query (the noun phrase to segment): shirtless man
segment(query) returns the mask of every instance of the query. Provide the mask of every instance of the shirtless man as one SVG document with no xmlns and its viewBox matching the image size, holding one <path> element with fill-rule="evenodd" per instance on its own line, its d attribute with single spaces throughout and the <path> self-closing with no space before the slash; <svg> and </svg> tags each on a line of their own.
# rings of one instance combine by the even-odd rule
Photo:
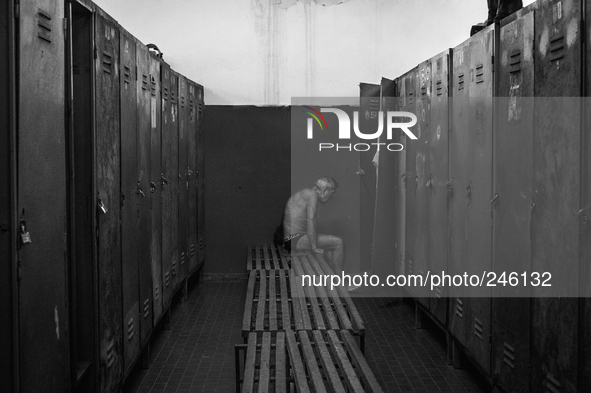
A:
<svg viewBox="0 0 591 393">
<path fill-rule="evenodd" d="M 317 233 L 316 229 L 317 225 L 316 218 L 317 206 L 318 202 L 324 204 L 333 198 L 338 185 L 334 179 L 330 177 L 323 177 L 318 180 L 312 189 L 307 188 L 299 191 L 290 197 L 286 204 L 284 215 L 283 227 L 284 233 L 284 248 L 289 251 L 292 249 L 299 250 L 309 250 L 315 253 L 323 254 L 325 250 L 330 252 L 330 262 L 335 273 L 340 275 L 343 269 L 344 247 L 342 239 L 336 236 Z"/>
</svg>

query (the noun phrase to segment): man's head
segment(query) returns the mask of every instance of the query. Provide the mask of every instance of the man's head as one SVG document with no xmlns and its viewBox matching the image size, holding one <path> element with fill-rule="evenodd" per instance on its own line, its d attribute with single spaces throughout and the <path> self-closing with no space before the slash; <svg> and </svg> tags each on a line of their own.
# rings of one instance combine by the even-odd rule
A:
<svg viewBox="0 0 591 393">
<path fill-rule="evenodd" d="M 331 177 L 322 177 L 316 181 L 314 188 L 317 193 L 319 197 L 319 201 L 324 204 L 330 200 L 334 195 L 338 186 L 336 180 Z"/>
</svg>

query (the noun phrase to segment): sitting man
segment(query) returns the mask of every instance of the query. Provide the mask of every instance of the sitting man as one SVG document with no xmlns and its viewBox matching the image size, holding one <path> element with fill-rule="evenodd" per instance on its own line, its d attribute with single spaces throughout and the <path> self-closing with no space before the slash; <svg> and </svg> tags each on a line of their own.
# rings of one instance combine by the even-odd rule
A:
<svg viewBox="0 0 591 393">
<path fill-rule="evenodd" d="M 501 20 L 517 11 L 523 7 L 523 3 L 522 0 L 487 0 L 488 10 L 488 16 L 485 22 L 472 26 L 470 35 L 473 35 L 484 28 L 494 23 L 499 23 Z"/>
<path fill-rule="evenodd" d="M 343 269 L 344 247 L 342 239 L 336 236 L 317 233 L 316 229 L 317 225 L 316 220 L 317 206 L 318 202 L 324 204 L 333 198 L 338 186 L 337 182 L 331 177 L 322 177 L 316 181 L 315 186 L 311 189 L 307 188 L 297 192 L 288 199 L 284 212 L 283 225 L 284 237 L 283 244 L 286 251 L 297 250 L 309 250 L 315 253 L 323 254 L 325 250 L 331 252 L 329 260 L 335 274 L 340 275 Z"/>
</svg>

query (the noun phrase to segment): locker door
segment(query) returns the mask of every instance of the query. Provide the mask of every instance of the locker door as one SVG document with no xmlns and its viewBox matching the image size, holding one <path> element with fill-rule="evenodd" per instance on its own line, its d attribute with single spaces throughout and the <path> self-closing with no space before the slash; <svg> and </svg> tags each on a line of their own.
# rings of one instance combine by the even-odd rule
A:
<svg viewBox="0 0 591 393">
<path fill-rule="evenodd" d="M 188 213 L 188 149 L 188 93 L 187 82 L 184 77 L 179 75 L 179 137 L 178 141 L 179 167 L 179 204 L 178 213 L 179 221 L 178 226 L 179 237 L 178 241 L 179 247 L 179 257 L 180 265 L 179 269 L 180 277 L 180 281 L 184 280 L 188 274 Z"/>
<path fill-rule="evenodd" d="M 550 271 L 552 287 L 533 287 L 532 316 L 532 351 L 531 390 L 535 392 L 545 389 L 565 391 L 576 391 L 579 333 L 577 328 L 579 316 L 579 300 L 570 297 L 579 295 L 579 265 L 580 156 L 581 142 L 580 118 L 581 70 L 581 33 L 579 29 L 581 18 L 581 2 L 573 0 L 544 0 L 539 2 L 534 17 L 535 42 L 534 61 L 536 105 L 533 150 L 533 199 L 535 206 L 532 215 L 532 271 L 541 273 Z M 541 298 L 542 293 L 548 296 L 569 296 L 560 298 L 554 297 Z"/>
<path fill-rule="evenodd" d="M 372 161 L 376 153 L 376 148 L 372 146 L 371 150 L 359 152 L 359 166 L 363 172 L 359 177 L 360 183 L 359 187 L 360 193 L 360 226 L 359 230 L 360 242 L 360 266 L 362 271 L 370 271 L 371 267 L 371 259 L 373 243 L 373 233 L 375 217 L 376 189 L 377 176 L 376 169 Z M 359 128 L 362 133 L 367 134 L 375 133 L 378 128 L 378 122 L 379 118 L 381 86 L 372 84 L 360 83 L 360 89 Z M 379 141 L 375 140 L 361 140 L 360 138 L 359 142 L 364 143 L 375 143 Z"/>
<path fill-rule="evenodd" d="M 500 57 L 501 65 L 498 70 L 498 89 L 496 101 L 497 110 L 494 143 L 494 181 L 493 188 L 496 199 L 493 205 L 493 268 L 496 273 L 531 271 L 530 217 L 532 200 L 533 161 L 533 91 L 534 87 L 533 56 L 534 13 L 530 12 L 502 27 L 500 33 Z M 492 373 L 493 383 L 504 391 L 514 390 L 524 392 L 529 390 L 530 308 L 529 287 L 496 286 L 493 290 Z"/>
<path fill-rule="evenodd" d="M 6 130 L 0 134 L 0 184 L 4 184 L 0 189 L 0 253 L 5 259 L 0 268 L 0 313 L 4 316 L 0 321 L 0 337 L 4 338 L 0 343 L 0 351 L 3 355 L 0 359 L 0 384 L 8 391 L 15 391 L 14 371 L 15 369 L 13 343 L 18 339 L 14 327 L 14 318 L 16 314 L 13 290 L 17 283 L 14 276 L 16 225 L 14 218 L 15 207 L 14 202 L 16 164 L 12 147 L 15 142 L 15 119 L 14 112 L 15 108 L 14 69 L 15 63 L 14 18 L 12 2 L 0 2 L 0 51 L 5 54 L 0 63 L 0 129 Z"/>
<path fill-rule="evenodd" d="M 198 103 L 197 122 L 197 172 L 196 176 L 197 186 L 198 226 L 198 230 L 197 234 L 198 238 L 198 265 L 201 266 L 204 262 L 205 258 L 204 241 L 204 217 L 205 213 L 204 194 L 205 183 L 204 160 L 204 91 L 203 86 L 199 85 L 197 87 L 198 95 L 197 99 Z"/>
<path fill-rule="evenodd" d="M 121 108 L 121 219 L 122 243 L 122 333 L 125 374 L 139 353 L 140 345 L 140 335 L 139 330 L 140 322 L 138 246 L 138 233 L 139 221 L 138 217 L 139 199 L 143 197 L 139 194 L 138 175 L 137 140 L 137 96 L 138 92 L 136 74 L 136 41 L 130 34 L 122 30 L 120 41 L 121 62 L 120 66 L 121 84 L 120 82 Z"/>
<path fill-rule="evenodd" d="M 30 234 L 31 243 L 21 246 L 18 251 L 20 281 L 18 290 L 19 318 L 19 374 L 21 392 L 67 391 L 69 374 L 68 337 L 66 242 L 66 160 L 65 87 L 65 53 L 63 21 L 64 1 L 33 0 L 20 3 L 19 36 L 18 123 L 18 187 L 17 212 L 20 228 L 24 227 Z"/>
<path fill-rule="evenodd" d="M 420 267 L 416 266 L 415 261 L 416 219 L 416 193 L 418 184 L 418 180 L 416 168 L 416 163 L 417 145 L 416 141 L 406 137 L 404 143 L 403 141 L 406 160 L 404 177 L 405 185 L 405 256 L 406 274 L 419 274 Z M 405 74 L 402 78 L 404 99 L 403 109 L 402 110 L 416 114 L 416 81 L 418 69 L 415 69 Z M 416 298 L 421 297 L 416 287 L 409 286 L 408 289 L 412 296 Z"/>
<path fill-rule="evenodd" d="M 172 173 L 172 158 L 171 143 L 172 139 L 171 130 L 171 73 L 170 66 L 163 61 L 161 64 L 161 85 L 162 103 L 161 112 L 162 142 L 161 146 L 162 196 L 162 286 L 162 305 L 163 309 L 168 308 L 172 293 L 172 255 L 173 251 L 172 242 L 172 227 L 173 205 L 172 182 L 174 182 L 176 175 Z"/>
<path fill-rule="evenodd" d="M 99 321 L 101 361 L 109 373 L 103 377 L 113 377 L 101 381 L 103 389 L 107 389 L 120 382 L 121 330 L 120 317 L 122 312 L 121 293 L 121 254 L 120 213 L 120 162 L 119 63 L 119 32 L 117 23 L 101 10 L 97 9 L 95 23 L 95 35 L 96 55 L 95 64 L 96 86 L 95 114 L 96 118 L 96 137 L 95 141 L 96 167 L 97 229 L 98 227 L 97 251 L 99 290 Z"/>
<path fill-rule="evenodd" d="M 152 225 L 151 218 L 151 202 L 152 196 L 150 183 L 151 143 L 151 83 L 150 79 L 149 50 L 142 44 L 137 41 L 136 50 L 138 84 L 137 89 L 137 137 L 139 210 L 138 246 L 140 326 L 140 348 L 142 348 L 149 338 L 153 324 L 152 317 L 152 285 L 151 252 Z"/>
<path fill-rule="evenodd" d="M 492 248 L 491 218 L 492 178 L 492 150 L 493 76 L 492 67 L 495 30 L 491 27 L 454 48 L 454 79 L 458 85 L 454 88 L 453 125 L 450 141 L 450 175 L 453 186 L 453 195 L 450 205 L 450 271 L 455 274 L 481 275 L 491 270 Z M 485 374 L 490 375 L 490 358 L 491 308 L 490 289 L 484 286 L 480 288 L 470 287 L 454 287 L 451 292 L 453 297 L 450 305 L 451 323 L 451 332 L 467 353 Z"/>
<path fill-rule="evenodd" d="M 179 236 L 179 201 L 180 185 L 182 181 L 179 168 L 179 75 L 171 70 L 170 89 L 171 104 L 170 108 L 170 156 L 171 162 L 170 166 L 171 204 L 170 208 L 171 212 L 171 277 L 173 290 L 176 290 L 181 281 L 180 249 Z"/>
<path fill-rule="evenodd" d="M 406 264 L 406 189 L 407 185 L 406 160 L 407 141 L 406 134 L 400 132 L 400 137 L 398 141 L 405 147 L 399 154 L 397 162 L 398 171 L 397 186 L 397 190 L 395 200 L 397 204 L 396 208 L 399 221 L 396 240 L 398 247 L 398 251 L 396 257 L 396 264 L 399 274 L 406 274 L 408 271 Z M 405 111 L 406 96 L 405 77 L 400 77 L 396 79 L 396 84 L 397 110 Z"/>
<path fill-rule="evenodd" d="M 197 181 L 197 111 L 196 88 L 194 83 L 188 82 L 188 125 L 187 130 L 188 152 L 188 171 L 187 175 L 188 191 L 188 246 L 189 272 L 193 272 L 197 267 Z"/>
<path fill-rule="evenodd" d="M 398 201 L 396 197 L 398 176 L 397 171 L 397 162 L 400 152 L 391 152 L 382 148 L 379 155 L 379 164 L 377 170 L 376 209 L 375 220 L 371 273 L 381 276 L 381 280 L 385 280 L 388 274 L 397 274 L 397 261 L 396 257 L 397 247 L 397 224 L 399 220 L 396 208 Z M 395 111 L 397 103 L 395 81 L 382 78 L 381 84 L 382 98 L 382 111 L 385 115 L 389 111 Z M 396 133 L 391 141 L 385 143 L 397 143 L 400 135 Z"/>
<path fill-rule="evenodd" d="M 447 259 L 448 245 L 448 197 L 447 184 L 449 177 L 448 131 L 449 127 L 449 75 L 450 51 L 446 51 L 430 60 L 432 77 L 431 119 L 429 139 L 429 154 L 427 158 L 430 164 L 429 205 L 429 268 L 433 274 L 440 274 L 444 271 L 449 272 Z M 447 322 L 448 291 L 446 287 L 438 286 L 430 294 L 429 309 L 439 322 L 445 326 Z"/>
<path fill-rule="evenodd" d="M 158 321 L 162 311 L 162 194 L 161 149 L 161 92 L 160 69 L 160 61 L 151 54 L 149 60 L 150 82 L 150 111 L 151 145 L 150 170 L 151 174 L 150 190 L 151 196 L 151 258 L 152 280 L 153 322 L 155 325 Z"/>
<path fill-rule="evenodd" d="M 430 147 L 431 96 L 432 82 L 430 61 L 425 61 L 418 66 L 415 90 L 416 101 L 414 113 L 417 117 L 417 124 L 413 128 L 418 139 L 406 142 L 413 145 L 414 157 L 409 158 L 415 162 L 415 207 L 414 211 L 415 227 L 413 247 L 414 247 L 414 272 L 425 278 L 429 269 L 429 223 L 430 189 L 432 178 L 429 155 Z M 416 291 L 420 296 L 420 301 L 427 309 L 429 306 L 428 293 L 426 289 L 417 287 Z"/>
</svg>

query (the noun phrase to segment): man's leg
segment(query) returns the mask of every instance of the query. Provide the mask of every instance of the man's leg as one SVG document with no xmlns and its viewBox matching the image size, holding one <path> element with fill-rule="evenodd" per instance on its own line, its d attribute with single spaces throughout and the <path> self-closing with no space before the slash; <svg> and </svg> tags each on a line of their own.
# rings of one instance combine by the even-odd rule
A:
<svg viewBox="0 0 591 393">
<path fill-rule="evenodd" d="M 318 248 L 331 252 L 329 262 L 335 273 L 336 274 L 340 275 L 343 269 L 344 257 L 344 244 L 341 238 L 337 236 L 322 234 L 318 234 L 316 243 Z M 297 250 L 311 250 L 312 248 L 308 236 L 305 235 L 298 239 L 297 246 Z"/>
<path fill-rule="evenodd" d="M 498 7 L 494 21 L 499 22 L 506 17 L 517 11 L 523 7 L 522 0 L 498 0 Z M 491 1 L 496 1 L 494 0 L 488 0 Z"/>
</svg>

